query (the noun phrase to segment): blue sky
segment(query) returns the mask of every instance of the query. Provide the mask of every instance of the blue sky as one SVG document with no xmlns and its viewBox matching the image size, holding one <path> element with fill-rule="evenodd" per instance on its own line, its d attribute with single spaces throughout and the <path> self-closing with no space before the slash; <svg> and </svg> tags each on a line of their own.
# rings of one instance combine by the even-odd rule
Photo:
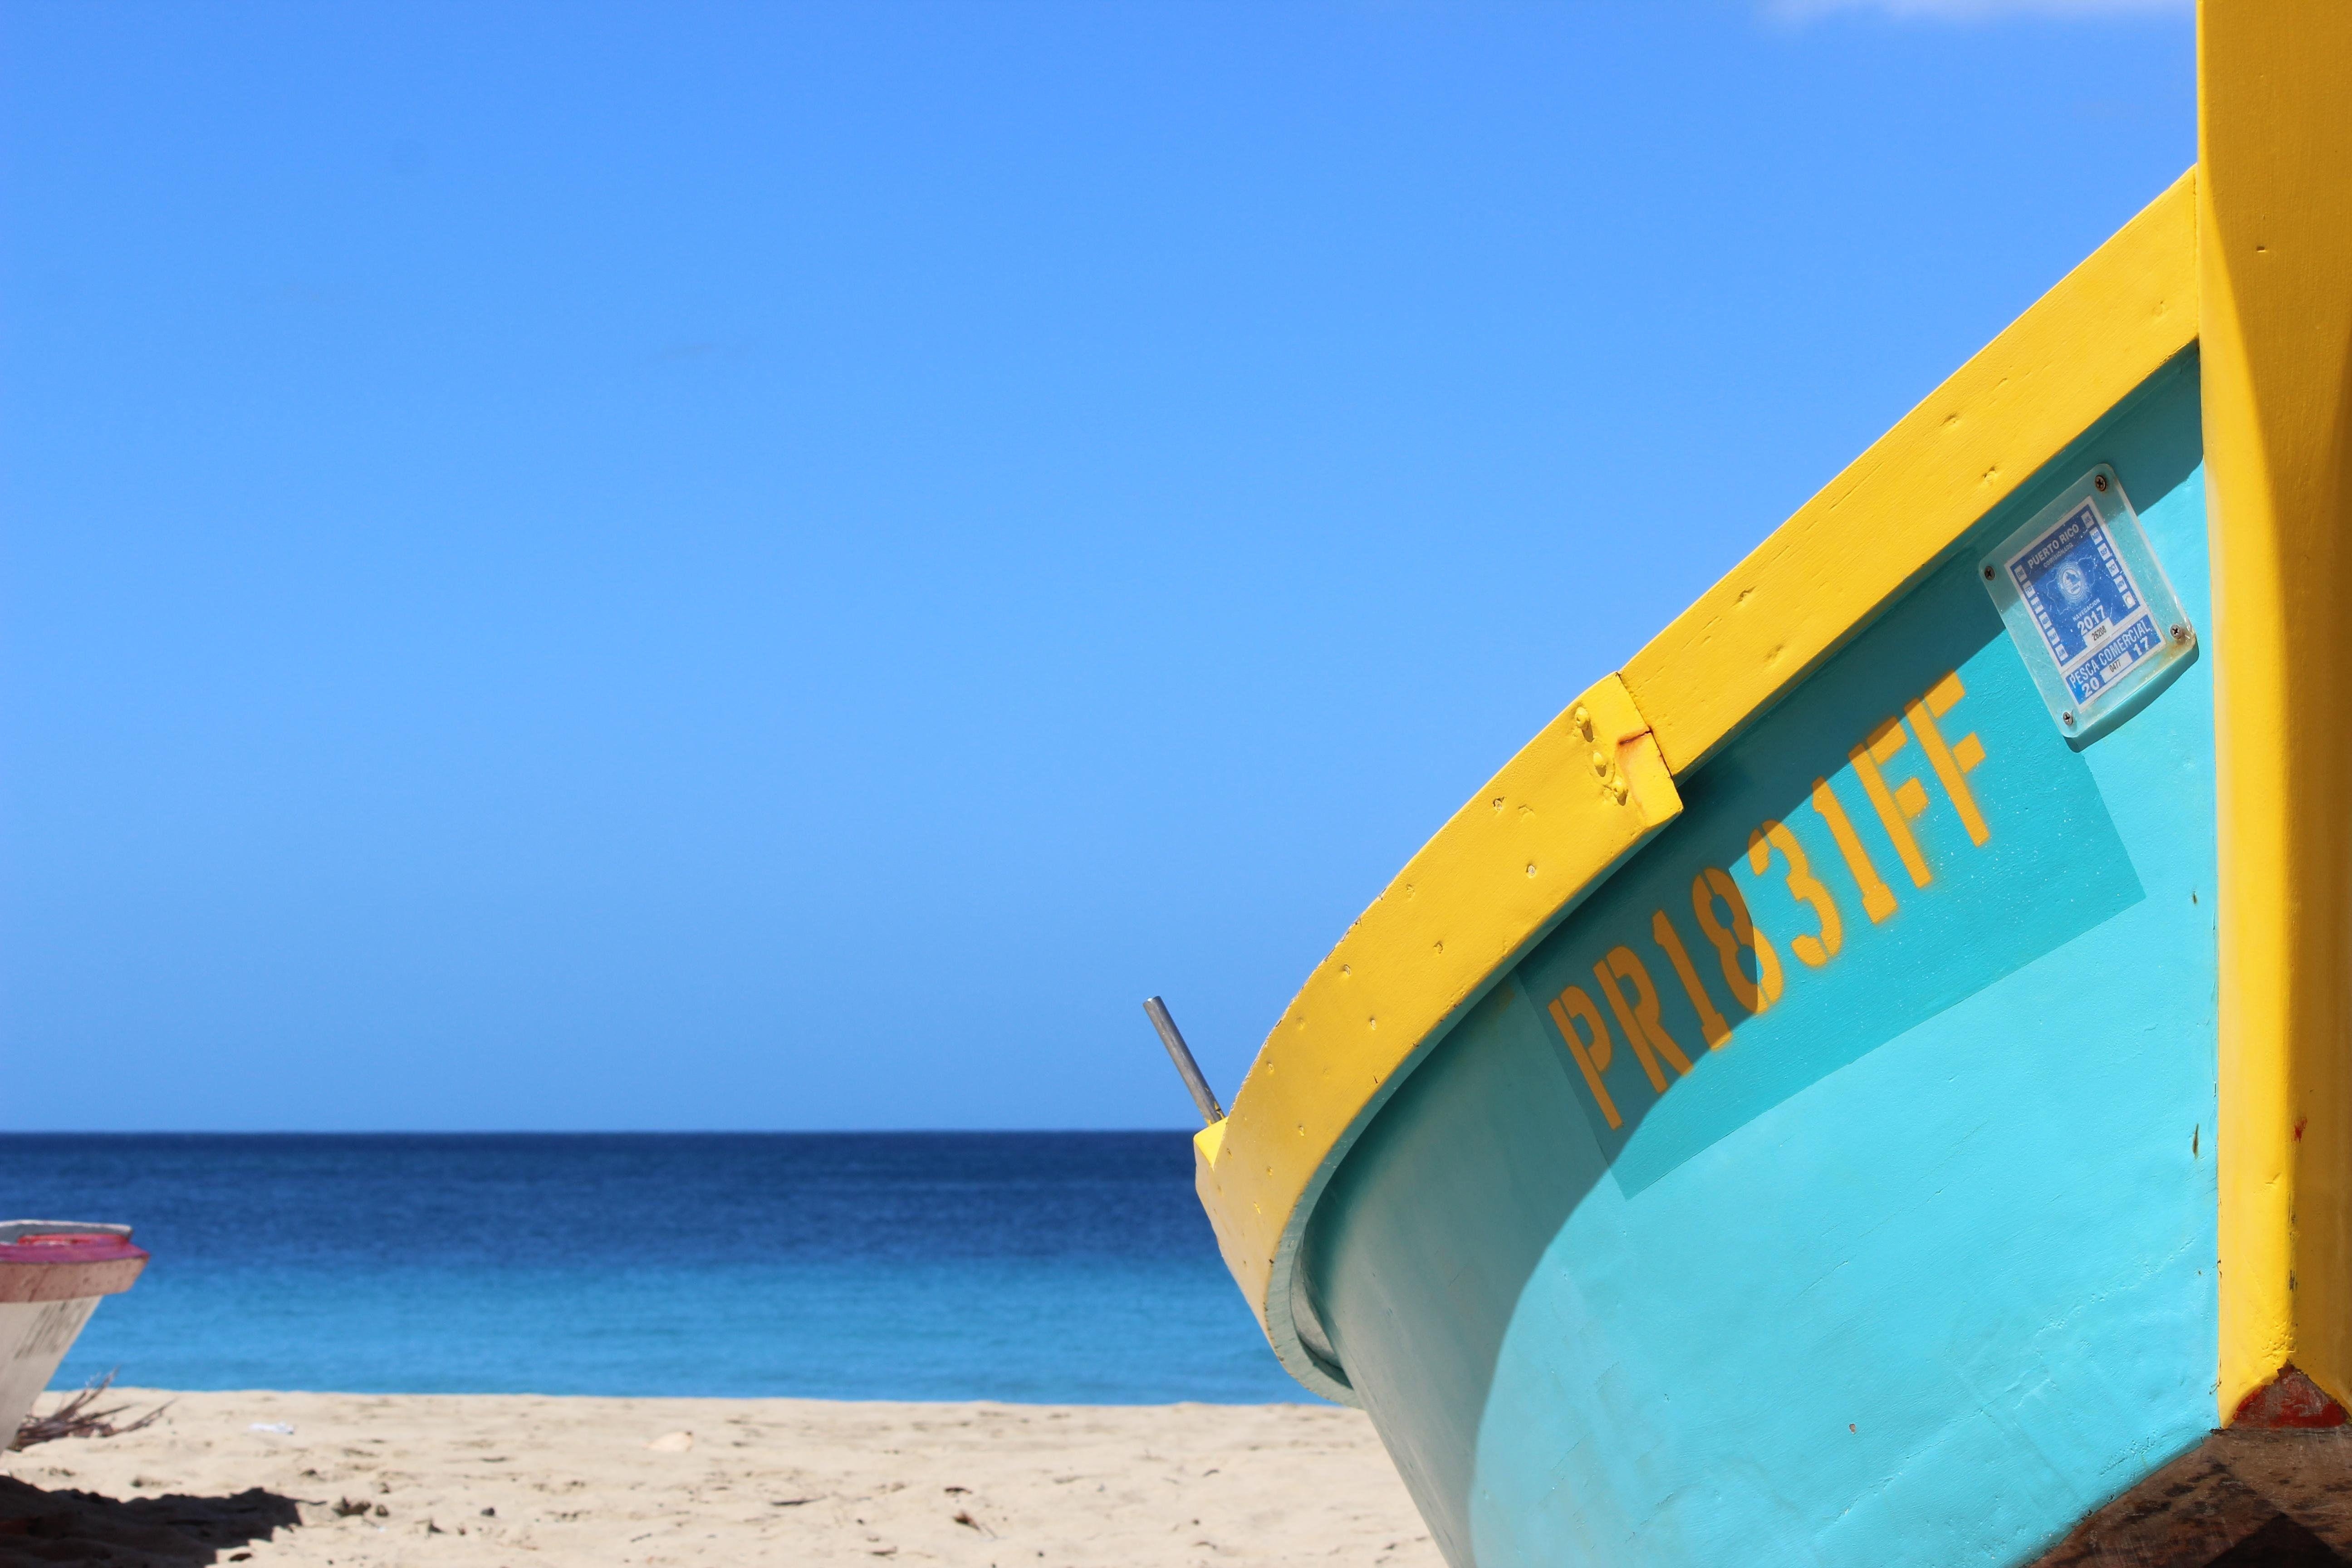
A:
<svg viewBox="0 0 2352 1568">
<path fill-rule="evenodd" d="M 1138 1007 L 1161 990 L 1225 1093 L 1297 984 L 1418 843 L 1578 689 L 1612 668 L 2194 157 L 2192 18 L 2179 5 L 46 5 L 8 0 L 0 47 L 0 1127 L 235 1129 L 1184 1126 L 1191 1110 Z"/>
</svg>

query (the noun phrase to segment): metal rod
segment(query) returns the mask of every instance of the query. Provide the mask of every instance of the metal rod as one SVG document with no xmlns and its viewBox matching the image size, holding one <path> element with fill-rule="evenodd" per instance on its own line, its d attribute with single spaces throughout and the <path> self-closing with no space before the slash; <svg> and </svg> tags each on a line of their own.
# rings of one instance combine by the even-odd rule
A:
<svg viewBox="0 0 2352 1568">
<path fill-rule="evenodd" d="M 1161 998 L 1156 995 L 1145 999 L 1143 1006 L 1192 1096 L 1207 1126 L 1222 1121 L 1225 1114 L 1198 1066 Z"/>
</svg>

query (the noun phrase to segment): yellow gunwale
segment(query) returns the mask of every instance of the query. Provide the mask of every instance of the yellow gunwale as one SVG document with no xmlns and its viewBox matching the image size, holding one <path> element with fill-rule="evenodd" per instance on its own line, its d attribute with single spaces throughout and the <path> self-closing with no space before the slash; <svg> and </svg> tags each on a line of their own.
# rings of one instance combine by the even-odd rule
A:
<svg viewBox="0 0 2352 1568">
<path fill-rule="evenodd" d="M 1423 1051 L 1518 957 L 1681 808 L 1673 779 L 1694 769 L 1936 566 L 1974 523 L 2198 337 L 2197 173 L 2192 168 L 1893 426 L 1627 663 L 1589 689 L 1442 826 L 1312 973 L 1260 1050 L 1225 1119 L 1196 1137 L 1196 1183 L 1226 1263 L 1287 1369 L 1316 1392 L 1348 1400 L 1345 1373 L 1301 1340 L 1294 1284 L 1296 1253 L 1316 1198 L 1357 1134 Z"/>
</svg>

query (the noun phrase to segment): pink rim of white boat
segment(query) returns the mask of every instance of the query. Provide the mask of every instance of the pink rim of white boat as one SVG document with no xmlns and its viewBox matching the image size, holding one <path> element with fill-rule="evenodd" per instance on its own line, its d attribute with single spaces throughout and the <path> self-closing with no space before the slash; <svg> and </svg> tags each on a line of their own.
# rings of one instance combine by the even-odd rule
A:
<svg viewBox="0 0 2352 1568">
<path fill-rule="evenodd" d="M 150 1255 L 120 1235 L 92 1231 L 28 1235 L 0 1245 L 0 1303 L 43 1302 L 111 1295 L 128 1289 L 142 1271 Z"/>
</svg>

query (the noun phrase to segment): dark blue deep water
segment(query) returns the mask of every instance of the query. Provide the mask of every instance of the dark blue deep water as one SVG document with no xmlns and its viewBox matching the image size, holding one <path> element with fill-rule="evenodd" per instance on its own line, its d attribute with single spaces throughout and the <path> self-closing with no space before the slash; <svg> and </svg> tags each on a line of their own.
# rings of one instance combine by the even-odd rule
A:
<svg viewBox="0 0 2352 1568">
<path fill-rule="evenodd" d="M 63 1386 L 118 1365 L 124 1383 L 167 1387 L 1104 1402 L 1291 1400 L 1307 1397 L 1282 1373 L 1222 1266 L 1192 1189 L 1192 1150 L 1182 1133 L 1069 1134 L 172 1136 L 0 1136 L 0 1216 L 126 1221 L 154 1257 L 139 1285 L 101 1305 L 57 1381 Z"/>
</svg>

